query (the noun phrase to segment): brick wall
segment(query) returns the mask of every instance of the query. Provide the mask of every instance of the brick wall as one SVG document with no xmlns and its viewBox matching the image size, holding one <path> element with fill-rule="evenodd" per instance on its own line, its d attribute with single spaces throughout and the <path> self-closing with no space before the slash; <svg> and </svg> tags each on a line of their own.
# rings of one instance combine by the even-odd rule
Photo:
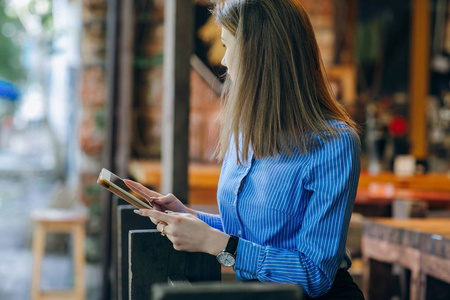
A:
<svg viewBox="0 0 450 300">
<path fill-rule="evenodd" d="M 191 160 L 206 162 L 210 160 L 214 152 L 216 143 L 218 139 L 219 129 L 218 119 L 220 102 L 220 96 L 215 93 L 211 88 L 208 83 L 205 82 L 196 71 L 191 71 L 190 114 L 189 132 L 190 136 L 189 143 L 189 156 Z"/>
<path fill-rule="evenodd" d="M 334 0 L 301 0 L 302 4 L 309 15 L 314 29 L 321 53 L 324 64 L 327 67 L 333 65 L 335 53 L 335 17 L 336 13 L 335 9 Z"/>
<path fill-rule="evenodd" d="M 161 104 L 163 92 L 162 71 L 162 64 L 164 29 L 163 25 L 164 19 L 164 1 L 154 1 L 149 24 L 141 24 L 142 28 L 146 28 L 148 36 L 135 45 L 145 49 L 140 55 L 140 61 L 148 61 L 147 67 L 139 70 L 135 87 L 137 91 L 135 102 L 134 115 L 136 119 L 132 142 L 133 156 L 141 158 L 160 158 L 161 122 Z M 190 135 L 189 155 L 191 160 L 208 162 L 213 154 L 218 135 L 218 128 L 217 119 L 219 111 L 219 96 L 213 92 L 211 88 L 196 72 L 192 71 L 191 78 Z M 303 0 L 302 3 L 309 14 L 314 27 L 325 66 L 331 66 L 334 60 L 335 52 L 335 37 L 334 28 L 336 11 L 333 0 Z"/>
</svg>

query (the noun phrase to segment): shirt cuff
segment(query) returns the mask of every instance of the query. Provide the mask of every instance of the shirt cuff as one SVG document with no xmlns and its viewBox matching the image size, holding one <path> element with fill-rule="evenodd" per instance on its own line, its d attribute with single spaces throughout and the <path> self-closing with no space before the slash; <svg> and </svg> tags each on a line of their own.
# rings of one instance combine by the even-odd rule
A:
<svg viewBox="0 0 450 300">
<path fill-rule="evenodd" d="M 210 226 L 221 231 L 223 231 L 223 228 L 220 216 L 215 214 L 205 213 L 206 212 L 197 211 L 198 218 L 209 225 Z"/>
<path fill-rule="evenodd" d="M 256 277 L 257 274 L 260 267 L 264 261 L 265 257 L 265 247 L 243 239 L 239 239 L 238 247 L 236 255 L 236 262 L 234 268 L 236 270 L 242 271 L 251 274 Z"/>
</svg>

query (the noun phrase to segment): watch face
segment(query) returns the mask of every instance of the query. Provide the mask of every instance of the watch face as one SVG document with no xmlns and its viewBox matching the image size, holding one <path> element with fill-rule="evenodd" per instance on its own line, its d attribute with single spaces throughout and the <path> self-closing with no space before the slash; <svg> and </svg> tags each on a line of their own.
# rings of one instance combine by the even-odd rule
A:
<svg viewBox="0 0 450 300">
<path fill-rule="evenodd" d="M 233 266 L 235 263 L 235 257 L 230 253 L 226 252 L 222 252 L 217 255 L 217 258 L 220 264 L 227 267 Z"/>
</svg>

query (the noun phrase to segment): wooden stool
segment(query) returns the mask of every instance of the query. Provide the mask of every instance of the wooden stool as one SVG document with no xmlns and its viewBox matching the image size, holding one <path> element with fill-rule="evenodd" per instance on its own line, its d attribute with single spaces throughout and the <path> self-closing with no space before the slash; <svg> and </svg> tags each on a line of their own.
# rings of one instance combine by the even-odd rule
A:
<svg viewBox="0 0 450 300">
<path fill-rule="evenodd" d="M 85 279 L 84 275 L 85 263 L 84 245 L 85 235 L 86 214 L 62 210 L 48 209 L 50 210 L 37 211 L 32 213 L 32 218 L 35 224 L 33 246 L 33 269 L 31 295 L 31 300 L 46 299 L 62 299 L 66 300 L 73 299 L 85 299 Z M 73 238 L 74 272 L 74 287 L 72 290 L 57 291 L 42 291 L 40 286 L 41 278 L 41 270 L 45 249 L 46 232 L 72 233 Z"/>
</svg>

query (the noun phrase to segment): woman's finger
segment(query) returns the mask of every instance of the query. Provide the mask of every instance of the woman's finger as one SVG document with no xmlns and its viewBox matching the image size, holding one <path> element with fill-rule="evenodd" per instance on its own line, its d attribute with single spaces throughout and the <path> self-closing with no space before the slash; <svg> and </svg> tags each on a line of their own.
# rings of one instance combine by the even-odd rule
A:
<svg viewBox="0 0 450 300">
<path fill-rule="evenodd" d="M 167 225 L 169 224 L 162 222 L 160 222 L 159 224 L 158 222 L 157 229 L 163 236 L 168 235 L 167 229 Z"/>
<path fill-rule="evenodd" d="M 159 225 L 157 224 L 162 223 L 156 219 L 150 217 L 151 222 L 155 224 L 155 225 Z"/>
<path fill-rule="evenodd" d="M 141 184 L 128 179 L 124 179 L 125 184 L 132 190 L 137 193 L 145 197 L 146 199 L 153 200 L 157 199 L 157 198 L 161 195 L 157 193 L 148 189 Z"/>
<path fill-rule="evenodd" d="M 163 211 L 165 210 L 161 207 L 161 203 L 157 203 L 156 201 L 161 197 L 161 195 L 153 191 L 148 189 L 141 184 L 127 179 L 123 180 L 126 184 L 131 190 L 145 198 L 146 201 L 155 209 L 159 211 Z"/>
<path fill-rule="evenodd" d="M 143 216 L 147 216 L 151 218 L 153 218 L 161 222 L 164 222 L 168 224 L 172 223 L 176 217 L 173 213 L 171 214 L 170 214 L 163 212 L 156 211 L 156 210 L 141 209 L 139 210 L 134 210 L 134 212 L 138 214 Z"/>
<path fill-rule="evenodd" d="M 155 210 L 163 212 L 165 210 L 163 209 L 162 208 L 162 207 L 154 201 L 148 201 L 152 206 Z"/>
<path fill-rule="evenodd" d="M 149 217 L 149 218 L 153 224 L 157 225 L 157 227 L 160 223 L 164 223 L 165 225 L 165 222 L 161 222 L 161 221 L 155 218 Z M 134 210 L 135 213 L 140 215 L 143 216 L 143 214 L 141 214 L 139 210 Z"/>
</svg>

